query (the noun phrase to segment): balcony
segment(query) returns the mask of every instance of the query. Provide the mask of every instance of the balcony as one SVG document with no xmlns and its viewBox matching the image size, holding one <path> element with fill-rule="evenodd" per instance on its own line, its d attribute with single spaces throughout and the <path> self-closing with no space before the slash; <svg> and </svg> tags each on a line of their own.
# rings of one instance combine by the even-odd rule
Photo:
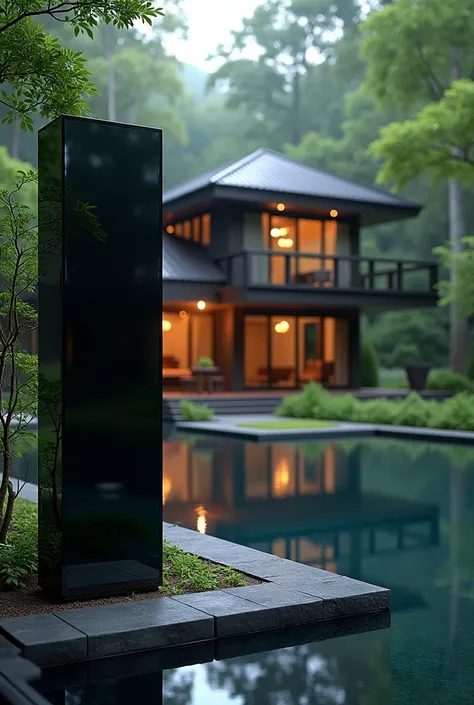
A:
<svg viewBox="0 0 474 705">
<path fill-rule="evenodd" d="M 320 300 L 329 302 L 335 295 L 342 302 L 341 295 L 346 294 L 352 299 L 357 295 L 359 305 L 387 302 L 410 302 L 421 305 L 433 305 L 437 300 L 438 265 L 432 262 L 343 255 L 323 255 L 289 252 L 284 253 L 271 250 L 252 250 L 231 255 L 218 261 L 227 276 L 227 289 L 275 292 L 284 291 L 287 302 L 308 302 L 307 294 L 318 293 Z M 261 296 L 254 297 L 246 296 L 247 300 L 263 300 Z M 278 301 L 284 301 L 281 292 Z M 233 297 L 228 295 L 227 301 Z"/>
</svg>

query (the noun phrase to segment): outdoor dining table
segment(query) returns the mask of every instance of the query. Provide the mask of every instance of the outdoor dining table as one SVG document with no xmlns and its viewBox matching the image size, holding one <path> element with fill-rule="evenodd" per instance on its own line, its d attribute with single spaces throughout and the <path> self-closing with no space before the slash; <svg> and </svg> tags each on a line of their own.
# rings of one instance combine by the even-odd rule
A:
<svg viewBox="0 0 474 705">
<path fill-rule="evenodd" d="M 211 367 L 191 367 L 193 378 L 196 378 L 197 390 L 198 394 L 202 394 L 207 386 L 207 392 L 211 393 L 213 390 L 213 378 L 218 374 L 220 370 L 218 367 L 213 366 Z"/>
</svg>

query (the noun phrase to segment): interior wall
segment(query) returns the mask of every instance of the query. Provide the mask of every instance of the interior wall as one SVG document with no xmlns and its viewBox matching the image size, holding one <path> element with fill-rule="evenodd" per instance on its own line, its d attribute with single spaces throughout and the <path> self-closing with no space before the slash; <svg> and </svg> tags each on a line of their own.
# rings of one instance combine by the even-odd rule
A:
<svg viewBox="0 0 474 705">
<path fill-rule="evenodd" d="M 214 319 L 213 314 L 200 312 L 192 315 L 191 319 L 192 341 L 192 365 L 195 366 L 200 358 L 203 357 L 214 359 Z"/>
<path fill-rule="evenodd" d="M 244 319 L 244 380 L 245 386 L 258 386 L 267 381 L 268 351 L 268 316 L 246 316 Z"/>
<path fill-rule="evenodd" d="M 163 331 L 163 357 L 170 356 L 175 358 L 178 362 L 177 366 L 181 369 L 190 368 L 189 351 L 189 332 L 190 318 L 181 318 L 178 313 L 170 312 L 163 312 L 163 320 L 171 322 L 171 327 L 169 331 Z"/>
</svg>

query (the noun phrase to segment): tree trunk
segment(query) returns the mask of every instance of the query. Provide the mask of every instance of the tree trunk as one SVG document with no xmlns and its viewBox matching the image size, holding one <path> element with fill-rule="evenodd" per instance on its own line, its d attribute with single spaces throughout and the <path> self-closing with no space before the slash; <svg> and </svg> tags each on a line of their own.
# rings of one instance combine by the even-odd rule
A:
<svg viewBox="0 0 474 705">
<path fill-rule="evenodd" d="M 116 87 L 115 78 L 114 55 L 112 44 L 113 30 L 112 25 L 104 25 L 104 34 L 105 52 L 107 64 L 108 76 L 108 119 L 114 121 L 116 120 Z"/>
<path fill-rule="evenodd" d="M 468 349 L 468 319 L 461 316 L 457 302 L 453 301 L 450 308 L 450 366 L 453 372 L 463 375 L 467 374 L 469 354 Z M 458 253 L 463 251 L 462 238 L 466 236 L 463 202 L 462 183 L 456 179 L 449 179 L 449 219 L 450 241 L 454 252 Z M 452 81 L 458 80 L 461 76 L 461 68 L 459 58 L 459 52 L 457 47 L 452 47 Z M 455 267 L 452 267 L 450 273 L 451 283 L 455 291 L 457 276 Z M 457 148 L 453 148 L 453 153 L 458 152 Z"/>
<path fill-rule="evenodd" d="M 468 346 L 469 342 L 468 329 L 468 319 L 460 315 L 459 307 L 456 301 L 452 301 L 450 309 L 450 367 L 455 373 L 466 375 L 469 356 Z M 453 179 L 449 181 L 449 207 L 450 239 L 454 252 L 462 252 L 462 238 L 466 235 L 464 222 L 462 185 L 458 180 Z M 456 268 L 452 267 L 450 271 L 451 284 L 455 288 L 457 279 Z"/>
<path fill-rule="evenodd" d="M 293 127 L 293 143 L 297 146 L 301 140 L 301 128 L 300 124 L 301 120 L 301 90 L 300 75 L 298 71 L 298 67 L 296 67 L 293 83 L 293 109 L 292 113 Z"/>
</svg>

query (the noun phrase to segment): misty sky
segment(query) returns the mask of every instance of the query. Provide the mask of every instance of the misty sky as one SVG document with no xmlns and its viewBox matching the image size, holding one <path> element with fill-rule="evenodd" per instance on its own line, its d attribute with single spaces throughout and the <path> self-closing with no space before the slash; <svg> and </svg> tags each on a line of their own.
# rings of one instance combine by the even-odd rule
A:
<svg viewBox="0 0 474 705">
<path fill-rule="evenodd" d="M 206 57 L 211 53 L 219 43 L 225 43 L 231 31 L 239 28 L 243 17 L 250 15 L 261 0 L 183 0 L 183 5 L 187 16 L 189 27 L 189 37 L 187 42 L 170 43 L 169 47 L 182 62 L 196 65 L 200 68 L 209 71 L 213 68 L 211 64 L 205 61 Z M 163 3 L 166 12 L 166 2 Z"/>
</svg>

